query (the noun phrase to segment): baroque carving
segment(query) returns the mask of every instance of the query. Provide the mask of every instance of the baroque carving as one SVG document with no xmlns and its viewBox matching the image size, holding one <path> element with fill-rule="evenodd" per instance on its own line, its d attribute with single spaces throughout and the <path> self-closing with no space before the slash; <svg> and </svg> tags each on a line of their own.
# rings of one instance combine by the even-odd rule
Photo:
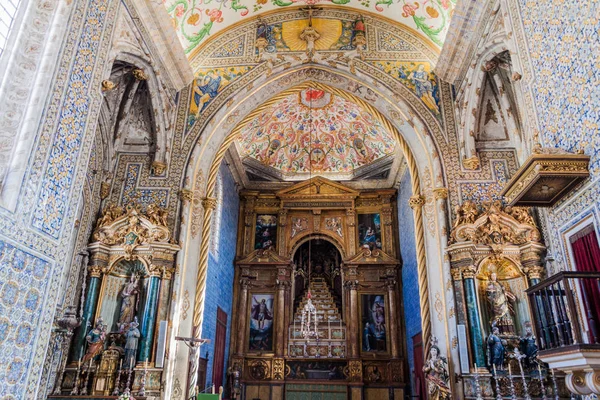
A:
<svg viewBox="0 0 600 400">
<path fill-rule="evenodd" d="M 476 244 L 488 245 L 498 250 L 509 244 L 520 245 L 530 242 L 539 242 L 541 237 L 533 219 L 527 210 L 521 208 L 509 207 L 504 208 L 499 201 L 483 203 L 481 213 L 474 203 L 467 201 L 456 208 L 456 217 L 454 227 L 451 233 L 451 240 L 457 242 L 471 241 Z"/>
</svg>

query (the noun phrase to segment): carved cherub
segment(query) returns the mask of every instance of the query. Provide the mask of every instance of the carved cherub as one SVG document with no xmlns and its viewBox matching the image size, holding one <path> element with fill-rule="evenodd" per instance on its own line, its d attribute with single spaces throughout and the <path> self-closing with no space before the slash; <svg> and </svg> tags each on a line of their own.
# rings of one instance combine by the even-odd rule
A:
<svg viewBox="0 0 600 400">
<path fill-rule="evenodd" d="M 527 224 L 535 227 L 536 225 L 535 221 L 532 216 L 525 207 L 511 207 L 507 208 L 507 212 L 514 218 L 521 223 Z"/>
<path fill-rule="evenodd" d="M 109 203 L 103 211 L 102 216 L 98 221 L 98 228 L 105 226 L 111 223 L 118 218 L 123 215 L 123 208 L 118 206 L 113 203 Z"/>
<path fill-rule="evenodd" d="M 456 206 L 455 210 L 456 214 L 456 219 L 454 225 L 454 229 L 460 225 L 465 224 L 470 224 L 474 223 L 477 218 L 478 214 L 477 206 L 474 202 L 466 200 L 462 205 Z"/>
<path fill-rule="evenodd" d="M 150 204 L 147 208 L 146 213 L 151 222 L 157 225 L 167 226 L 168 222 L 167 221 L 167 211 L 163 209 L 159 206 L 155 204 Z"/>
</svg>

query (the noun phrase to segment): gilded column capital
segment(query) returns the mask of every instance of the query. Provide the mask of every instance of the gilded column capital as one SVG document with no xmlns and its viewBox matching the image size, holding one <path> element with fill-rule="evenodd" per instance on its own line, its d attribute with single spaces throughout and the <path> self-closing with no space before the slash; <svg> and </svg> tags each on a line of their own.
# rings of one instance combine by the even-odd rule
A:
<svg viewBox="0 0 600 400">
<path fill-rule="evenodd" d="M 543 271 L 544 273 L 544 268 L 540 266 L 535 266 L 527 268 L 526 272 L 530 280 L 531 279 L 542 279 Z"/>
<path fill-rule="evenodd" d="M 95 278 L 100 278 L 103 272 L 103 268 L 101 266 L 97 265 L 90 265 L 88 268 L 90 275 L 90 277 Z"/>
<path fill-rule="evenodd" d="M 409 203 L 408 201 L 409 206 L 413 209 L 420 209 L 425 203 L 425 199 L 423 196 L 419 195 L 414 195 L 409 198 Z"/>
<path fill-rule="evenodd" d="M 152 174 L 155 176 L 162 176 L 165 172 L 167 168 L 167 164 L 163 162 L 157 161 L 153 161 L 151 167 Z"/>
<path fill-rule="evenodd" d="M 450 270 L 453 280 L 457 281 L 462 280 L 462 272 L 461 268 L 453 268 Z"/>
<path fill-rule="evenodd" d="M 207 197 L 202 200 L 202 207 L 206 210 L 211 210 L 211 211 L 215 209 L 217 204 L 217 200 L 215 198 L 209 197 Z"/>
<path fill-rule="evenodd" d="M 476 268 L 473 266 L 467 266 L 469 267 L 465 267 L 461 268 L 462 275 L 464 279 L 473 279 L 475 276 L 476 272 Z"/>
<path fill-rule="evenodd" d="M 359 281 L 357 280 L 349 280 L 344 283 L 344 285 L 347 290 L 357 290 L 359 286 Z"/>
<path fill-rule="evenodd" d="M 448 189 L 443 187 L 441 187 L 433 190 L 434 198 L 436 200 L 444 200 L 448 198 Z"/>
<path fill-rule="evenodd" d="M 161 276 L 163 273 L 163 267 L 162 269 L 160 265 L 153 264 L 150 264 L 149 269 L 148 267 L 150 277 L 161 277 Z"/>
<path fill-rule="evenodd" d="M 240 278 L 240 284 L 243 290 L 248 290 L 251 285 L 250 282 L 250 280 L 246 278 L 242 278 L 241 280 Z"/>
<path fill-rule="evenodd" d="M 287 288 L 291 286 L 291 282 L 286 280 L 281 280 L 277 279 L 276 281 L 276 285 L 279 290 L 284 290 Z"/>
<path fill-rule="evenodd" d="M 191 202 L 193 199 L 193 193 L 191 190 L 187 189 L 181 189 L 179 192 L 179 198 L 184 202 Z"/>
</svg>

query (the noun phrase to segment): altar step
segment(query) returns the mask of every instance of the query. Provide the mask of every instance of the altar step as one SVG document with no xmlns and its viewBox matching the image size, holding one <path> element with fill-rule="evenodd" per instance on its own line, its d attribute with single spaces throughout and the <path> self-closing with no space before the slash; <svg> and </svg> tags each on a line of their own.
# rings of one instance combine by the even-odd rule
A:
<svg viewBox="0 0 600 400">
<path fill-rule="evenodd" d="M 318 339 L 314 338 L 305 339 L 301 331 L 302 312 L 304 307 L 308 300 L 308 291 L 303 296 L 295 311 L 292 323 L 289 327 L 288 334 L 288 354 L 290 357 L 307 358 L 343 358 L 346 354 L 346 327 L 343 322 L 340 311 L 331 292 L 331 289 L 323 277 L 314 277 L 309 284 L 309 289 L 311 293 L 311 300 L 317 311 L 318 327 Z"/>
</svg>

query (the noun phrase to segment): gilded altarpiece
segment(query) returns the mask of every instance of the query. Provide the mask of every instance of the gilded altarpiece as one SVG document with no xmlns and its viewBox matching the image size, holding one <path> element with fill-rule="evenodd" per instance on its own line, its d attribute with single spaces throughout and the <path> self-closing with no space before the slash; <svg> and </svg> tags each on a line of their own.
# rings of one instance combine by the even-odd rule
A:
<svg viewBox="0 0 600 400">
<path fill-rule="evenodd" d="M 171 295 L 172 277 L 175 271 L 175 256 L 181 247 L 173 241 L 171 230 L 167 227 L 166 211 L 155 205 L 149 205 L 143 212 L 136 204 L 125 207 L 108 204 L 98 220 L 88 248 L 89 257 L 83 291 L 79 328 L 75 332 L 72 339 L 70 356 L 55 394 L 109 396 L 124 392 L 127 385 L 133 393 L 145 392 L 146 396 L 160 397 L 164 357 L 164 345 Z"/>
<path fill-rule="evenodd" d="M 234 320 L 237 326 L 232 331 L 232 355 L 229 361 L 230 369 L 241 368 L 241 387 L 246 397 L 267 396 L 273 399 L 282 399 L 288 391 L 296 391 L 299 384 L 337 393 L 343 389 L 351 399 L 388 398 L 390 392 L 403 393 L 405 384 L 403 334 L 399 321 L 402 315 L 397 247 L 396 194 L 394 190 L 378 190 L 358 191 L 321 177 L 317 177 L 276 192 L 242 191 L 234 295 Z M 301 330 L 302 310 L 309 300 L 316 306 L 318 338 L 304 336 Z M 365 339 L 373 344 L 373 350 L 364 344 Z M 276 240 L 264 239 L 276 233 Z"/>
<path fill-rule="evenodd" d="M 447 251 L 451 268 L 459 335 L 454 342 L 459 346 L 461 379 L 465 395 L 475 398 L 479 389 L 485 397 L 512 396 L 509 375 L 521 379 L 520 370 L 529 384 L 526 391 L 521 381 L 514 386 L 516 396 L 523 397 L 528 393 L 532 396 L 542 396 L 539 378 L 531 328 L 532 323 L 525 289 L 538 283 L 545 272 L 542 261 L 546 248 L 541 242 L 541 235 L 534 217 L 528 208 L 504 206 L 500 201 L 486 202 L 480 205 L 467 201 L 455 209 L 456 216 Z"/>
</svg>

